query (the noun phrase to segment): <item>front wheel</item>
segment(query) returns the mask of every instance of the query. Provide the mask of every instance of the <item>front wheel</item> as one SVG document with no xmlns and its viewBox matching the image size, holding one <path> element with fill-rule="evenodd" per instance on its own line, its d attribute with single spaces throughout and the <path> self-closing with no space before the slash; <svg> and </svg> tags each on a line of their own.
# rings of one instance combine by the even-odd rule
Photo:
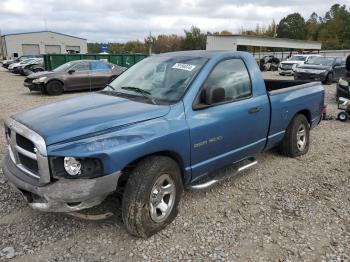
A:
<svg viewBox="0 0 350 262">
<path fill-rule="evenodd" d="M 63 92 L 63 84 L 60 82 L 55 80 L 48 82 L 45 88 L 46 93 L 51 96 L 61 95 Z"/>
<path fill-rule="evenodd" d="M 338 115 L 338 119 L 343 122 L 349 121 L 348 120 L 349 118 L 349 114 L 347 112 L 343 111 L 344 112 L 340 112 Z"/>
<path fill-rule="evenodd" d="M 297 157 L 305 154 L 308 152 L 310 139 L 309 138 L 310 131 L 309 124 L 305 116 L 301 114 L 299 114 L 292 120 L 286 131 L 285 135 L 281 144 L 280 149 L 281 153 L 289 157 Z"/>
<path fill-rule="evenodd" d="M 134 236 L 146 238 L 160 231 L 173 221 L 177 215 L 178 211 L 178 205 L 183 192 L 183 184 L 181 176 L 181 171 L 177 163 L 171 158 L 163 156 L 153 156 L 141 160 L 131 172 L 123 195 L 122 208 L 122 214 L 123 220 L 128 232 Z"/>
</svg>

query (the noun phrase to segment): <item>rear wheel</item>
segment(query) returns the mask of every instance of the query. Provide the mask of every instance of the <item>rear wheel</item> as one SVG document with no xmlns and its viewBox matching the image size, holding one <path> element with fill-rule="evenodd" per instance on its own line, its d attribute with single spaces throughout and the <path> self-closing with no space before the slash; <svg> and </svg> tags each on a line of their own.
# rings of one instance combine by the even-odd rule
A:
<svg viewBox="0 0 350 262">
<path fill-rule="evenodd" d="M 348 121 L 349 117 L 349 114 L 348 113 L 343 111 L 344 112 L 340 112 L 338 115 L 338 119 L 343 122 L 344 122 Z"/>
<path fill-rule="evenodd" d="M 161 156 L 153 156 L 141 160 L 131 172 L 124 191 L 122 205 L 122 217 L 128 232 L 134 236 L 146 238 L 160 231 L 173 221 L 177 215 L 178 211 L 178 206 L 183 190 L 183 186 L 180 169 L 177 163 L 172 158 Z"/>
<path fill-rule="evenodd" d="M 297 157 L 303 155 L 307 153 L 309 149 L 309 132 L 310 134 L 309 124 L 305 116 L 300 114 L 294 118 L 288 127 L 282 142 L 280 148 L 281 153 L 289 157 Z"/>
<path fill-rule="evenodd" d="M 47 94 L 52 96 L 61 95 L 63 92 L 63 84 L 60 82 L 55 80 L 48 82 L 45 88 Z"/>
</svg>

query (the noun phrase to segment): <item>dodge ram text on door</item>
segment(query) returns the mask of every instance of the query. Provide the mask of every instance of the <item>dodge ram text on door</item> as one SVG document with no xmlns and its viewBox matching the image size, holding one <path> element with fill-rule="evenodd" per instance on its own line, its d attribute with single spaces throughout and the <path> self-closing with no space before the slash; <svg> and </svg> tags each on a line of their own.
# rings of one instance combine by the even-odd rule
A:
<svg viewBox="0 0 350 262">
<path fill-rule="evenodd" d="M 217 169 L 233 164 L 236 170 L 233 175 L 256 164 L 256 155 L 272 148 L 279 147 L 281 153 L 290 157 L 297 157 L 308 152 L 310 142 L 309 131 L 320 122 L 324 101 L 324 89 L 320 82 L 309 83 L 298 81 L 264 80 L 254 58 L 248 53 L 234 52 L 186 51 L 156 55 L 143 60 L 123 73 L 102 91 L 39 107 L 13 116 L 6 121 L 5 129 L 8 146 L 8 153 L 3 162 L 3 171 L 9 182 L 25 196 L 32 208 L 43 211 L 58 212 L 69 212 L 89 208 L 101 203 L 107 195 L 119 190 L 123 193 L 122 206 L 122 216 L 129 233 L 141 237 L 147 237 L 161 230 L 177 216 L 179 202 L 184 188 L 201 189 L 209 187 L 225 178 L 217 176 Z"/>
</svg>

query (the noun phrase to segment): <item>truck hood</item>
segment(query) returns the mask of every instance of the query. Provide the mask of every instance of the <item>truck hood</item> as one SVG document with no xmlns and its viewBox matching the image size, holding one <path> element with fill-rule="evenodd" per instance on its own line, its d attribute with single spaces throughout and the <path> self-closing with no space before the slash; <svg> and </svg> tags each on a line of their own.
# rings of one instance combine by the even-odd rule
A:
<svg viewBox="0 0 350 262">
<path fill-rule="evenodd" d="M 90 135 L 97 132 L 101 132 L 131 124 L 161 117 L 167 114 L 170 109 L 170 105 L 155 105 L 132 101 L 127 99 L 95 92 L 94 94 L 74 98 L 38 107 L 12 116 L 12 118 L 33 130 L 43 137 L 47 145 L 49 145 L 68 140 L 82 138 L 86 135 Z"/>
</svg>

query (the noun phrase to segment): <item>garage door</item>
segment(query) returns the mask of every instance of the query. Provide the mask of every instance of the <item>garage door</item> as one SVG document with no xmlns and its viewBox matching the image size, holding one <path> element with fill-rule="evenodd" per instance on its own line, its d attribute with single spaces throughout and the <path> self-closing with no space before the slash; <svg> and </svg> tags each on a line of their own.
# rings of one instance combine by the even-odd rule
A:
<svg viewBox="0 0 350 262">
<path fill-rule="evenodd" d="M 68 46 L 67 44 L 66 48 L 66 52 L 69 53 L 80 53 L 80 46 Z"/>
<path fill-rule="evenodd" d="M 61 54 L 61 46 L 59 45 L 45 45 L 45 53 L 48 54 Z"/>
<path fill-rule="evenodd" d="M 22 44 L 22 49 L 23 55 L 39 55 L 40 53 L 39 45 L 33 44 Z"/>
</svg>

